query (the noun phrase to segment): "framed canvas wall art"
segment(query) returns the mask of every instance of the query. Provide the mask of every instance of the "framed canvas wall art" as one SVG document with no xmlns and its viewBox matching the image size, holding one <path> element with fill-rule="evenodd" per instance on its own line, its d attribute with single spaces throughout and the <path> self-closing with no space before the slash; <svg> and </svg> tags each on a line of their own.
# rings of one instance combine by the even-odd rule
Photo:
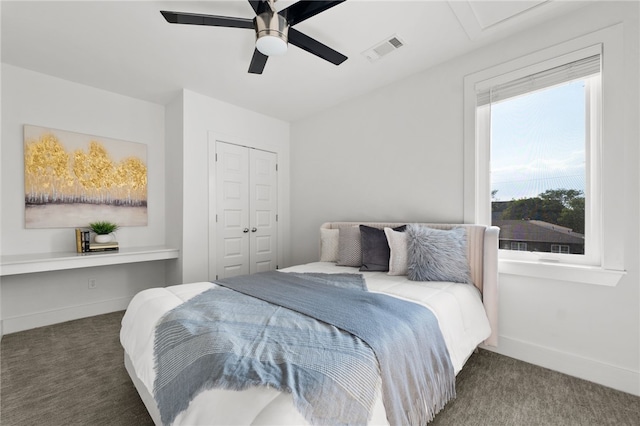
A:
<svg viewBox="0 0 640 426">
<path fill-rule="evenodd" d="M 147 146 L 143 144 L 24 124 L 25 228 L 38 228 L 82 227 L 96 221 L 110 221 L 122 226 L 147 226 Z"/>
</svg>

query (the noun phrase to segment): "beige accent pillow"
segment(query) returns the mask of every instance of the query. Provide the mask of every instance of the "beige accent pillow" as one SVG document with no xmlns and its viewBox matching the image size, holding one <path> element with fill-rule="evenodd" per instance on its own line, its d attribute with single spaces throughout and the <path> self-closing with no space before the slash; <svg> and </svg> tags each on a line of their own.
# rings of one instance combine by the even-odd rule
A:
<svg viewBox="0 0 640 426">
<path fill-rule="evenodd" d="M 405 232 L 401 232 L 395 231 L 391 228 L 384 227 L 384 231 L 390 248 L 389 270 L 388 275 L 406 275 L 407 273 L 408 258 L 407 241 L 407 236 Z"/>
<path fill-rule="evenodd" d="M 325 262 L 337 262 L 339 257 L 338 258 L 339 238 L 339 229 L 329 229 L 321 228 L 321 252 L 320 261 Z"/>
</svg>

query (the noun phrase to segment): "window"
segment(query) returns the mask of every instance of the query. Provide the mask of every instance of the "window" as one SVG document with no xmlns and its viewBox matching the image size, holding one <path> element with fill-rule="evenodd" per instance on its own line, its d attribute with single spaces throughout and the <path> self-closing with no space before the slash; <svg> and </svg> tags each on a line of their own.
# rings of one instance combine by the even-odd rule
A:
<svg viewBox="0 0 640 426">
<path fill-rule="evenodd" d="M 510 248 L 511 250 L 522 251 L 527 251 L 527 243 L 525 242 L 511 242 L 510 244 Z"/>
<path fill-rule="evenodd" d="M 551 252 L 554 253 L 560 253 L 569 254 L 570 252 L 570 246 L 566 245 L 551 244 Z"/>
<path fill-rule="evenodd" d="M 466 223 L 492 224 L 494 218 L 512 198 L 535 198 L 549 189 L 563 189 L 576 191 L 569 193 L 547 193 L 545 198 L 561 201 L 562 207 L 555 215 L 557 220 L 563 208 L 571 207 L 578 224 L 584 223 L 584 234 L 574 220 L 569 224 L 569 213 L 565 212 L 563 220 L 554 221 L 537 214 L 520 215 L 520 221 L 547 227 L 555 233 L 583 234 L 582 244 L 562 239 L 538 244 L 516 236 L 508 241 L 500 240 L 499 269 L 502 273 L 614 286 L 624 274 L 624 245 L 619 243 L 625 239 L 624 205 L 627 183 L 620 179 L 620 167 L 630 162 L 625 156 L 624 116 L 620 112 L 624 107 L 627 74 L 624 67 L 623 26 L 617 24 L 528 54 L 465 76 L 464 84 L 464 219 Z M 534 175 L 538 180 L 523 175 L 520 187 L 529 187 L 517 195 L 509 195 L 505 186 L 500 187 L 497 159 L 491 152 L 492 132 L 498 138 L 500 114 L 503 121 L 533 121 L 530 112 L 507 110 L 509 103 L 527 103 L 557 90 L 580 94 L 583 104 L 573 102 L 577 110 L 584 110 L 583 122 L 573 127 L 583 127 L 584 165 L 575 175 L 551 175 L 552 165 L 571 157 L 561 151 L 546 162 L 546 174 Z M 527 144 L 531 155 L 546 151 L 543 145 Z M 527 242 L 527 251 L 511 250 L 511 242 Z M 542 186 L 551 177 L 556 177 L 556 186 Z M 540 132 L 541 127 L 532 124 L 526 132 Z M 584 216 L 575 213 L 581 209 L 584 201 Z M 563 147 L 552 144 L 553 151 Z M 595 63 L 597 67 L 595 72 L 589 67 Z M 569 98 L 555 92 L 564 101 Z M 560 126 L 555 132 L 564 132 Z"/>
<path fill-rule="evenodd" d="M 477 124 L 482 145 L 488 148 L 490 194 L 491 224 L 501 228 L 500 238 L 506 241 L 520 240 L 511 244 L 510 251 L 524 252 L 549 253 L 548 258 L 591 255 L 589 260 L 594 260 L 598 253 L 597 241 L 591 222 L 598 216 L 587 208 L 597 205 L 597 192 L 591 191 L 589 176 L 599 176 L 597 156 L 589 153 L 599 151 L 599 135 L 591 129 L 600 129 L 600 54 L 589 49 L 582 53 L 583 57 L 519 77 L 491 84 L 477 92 Z M 516 253 L 502 255 L 524 260 L 527 255 Z M 566 247 L 573 245 L 574 251 L 559 249 L 561 245 Z M 581 263 L 584 259 L 575 259 L 570 261 Z"/>
</svg>

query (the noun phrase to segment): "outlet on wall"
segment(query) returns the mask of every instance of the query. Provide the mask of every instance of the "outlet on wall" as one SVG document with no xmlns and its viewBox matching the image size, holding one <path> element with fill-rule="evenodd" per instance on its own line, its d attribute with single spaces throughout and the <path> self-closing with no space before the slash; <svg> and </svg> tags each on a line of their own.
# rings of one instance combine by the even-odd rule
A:
<svg viewBox="0 0 640 426">
<path fill-rule="evenodd" d="M 89 278 L 88 283 L 88 289 L 96 289 L 97 287 L 97 279 L 93 278 Z"/>
</svg>

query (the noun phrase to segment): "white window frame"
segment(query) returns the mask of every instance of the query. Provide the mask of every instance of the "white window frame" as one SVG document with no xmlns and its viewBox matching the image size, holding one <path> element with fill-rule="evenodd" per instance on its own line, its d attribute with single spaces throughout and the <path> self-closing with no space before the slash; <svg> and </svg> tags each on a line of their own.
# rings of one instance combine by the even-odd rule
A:
<svg viewBox="0 0 640 426">
<path fill-rule="evenodd" d="M 624 160 L 624 145 L 623 122 L 618 95 L 624 91 L 623 44 L 622 24 L 618 24 L 530 54 L 467 76 L 464 81 L 464 136 L 465 140 L 464 215 L 465 223 L 491 224 L 490 168 L 489 137 L 489 121 L 482 114 L 489 114 L 488 107 L 476 108 L 477 92 L 505 81 L 510 81 L 580 59 L 596 51 L 602 54 L 601 81 L 603 89 L 590 90 L 588 97 L 592 113 L 601 114 L 601 120 L 594 120 L 603 125 L 590 128 L 591 143 L 587 151 L 589 204 L 586 210 L 589 253 L 584 255 L 523 252 L 500 250 L 499 272 L 511 274 L 604 285 L 615 286 L 624 273 L 624 245 L 619 242 L 624 240 L 624 199 L 618 195 L 626 193 L 617 175 Z M 601 111 L 593 111 L 594 105 L 602 105 Z M 595 144 L 594 136 L 598 136 L 602 139 Z"/>
</svg>

